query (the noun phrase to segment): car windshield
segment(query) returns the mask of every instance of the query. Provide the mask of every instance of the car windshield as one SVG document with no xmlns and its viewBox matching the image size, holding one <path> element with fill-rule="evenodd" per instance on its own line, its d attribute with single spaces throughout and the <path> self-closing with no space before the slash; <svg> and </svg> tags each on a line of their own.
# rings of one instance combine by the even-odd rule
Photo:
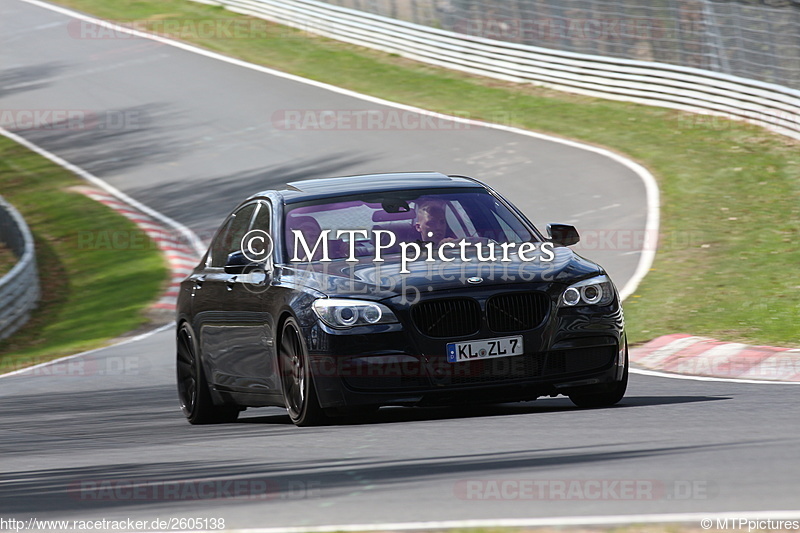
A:
<svg viewBox="0 0 800 533">
<path fill-rule="evenodd" d="M 399 242 L 432 242 L 437 246 L 445 242 L 457 242 L 461 239 L 518 243 L 535 240 L 534 236 L 508 208 L 485 189 L 472 188 L 456 190 L 452 189 L 372 193 L 292 204 L 286 208 L 284 232 L 286 260 L 319 260 L 324 257 L 323 245 L 327 247 L 327 258 L 338 259 L 348 257 L 352 246 L 356 257 L 373 256 L 377 244 L 386 245 L 392 241 L 388 233 L 380 234 L 378 230 L 392 232 L 394 245 L 382 248 L 387 261 L 400 251 Z M 300 240 L 301 234 L 306 246 Z"/>
</svg>

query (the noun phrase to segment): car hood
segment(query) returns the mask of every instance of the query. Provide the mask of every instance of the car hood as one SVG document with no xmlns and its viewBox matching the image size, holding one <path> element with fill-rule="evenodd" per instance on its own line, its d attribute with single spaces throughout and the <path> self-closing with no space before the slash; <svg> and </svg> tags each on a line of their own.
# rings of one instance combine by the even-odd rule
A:
<svg viewBox="0 0 800 533">
<path fill-rule="evenodd" d="M 553 249 L 554 258 L 548 262 L 538 260 L 524 261 L 515 256 L 508 262 L 479 262 L 474 258 L 467 263 L 457 259 L 451 262 L 437 261 L 417 261 L 406 265 L 410 273 L 400 274 L 401 263 L 388 260 L 382 263 L 364 260 L 357 263 L 341 260 L 283 265 L 281 275 L 282 282 L 300 285 L 332 297 L 354 297 L 372 300 L 380 300 L 412 292 L 421 293 L 462 288 L 473 285 L 483 287 L 495 285 L 511 285 L 519 283 L 540 283 L 545 282 L 565 284 L 604 272 L 599 265 L 578 255 L 567 247 L 558 247 Z"/>
</svg>

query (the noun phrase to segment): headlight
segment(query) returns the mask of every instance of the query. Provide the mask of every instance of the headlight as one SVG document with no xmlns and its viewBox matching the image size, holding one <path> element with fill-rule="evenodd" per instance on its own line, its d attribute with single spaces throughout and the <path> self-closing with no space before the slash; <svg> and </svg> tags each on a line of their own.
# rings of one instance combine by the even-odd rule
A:
<svg viewBox="0 0 800 533">
<path fill-rule="evenodd" d="M 569 307 L 591 305 L 608 305 L 614 300 L 616 291 L 612 282 L 606 275 L 601 275 L 575 283 L 566 289 L 562 294 L 560 301 L 560 306 L 565 307 Z"/>
<path fill-rule="evenodd" d="M 391 310 L 387 307 L 378 303 L 365 301 L 344 299 L 318 299 L 313 304 L 313 308 L 318 317 L 326 324 L 334 328 L 346 328 L 363 325 L 398 323 L 397 319 Z"/>
</svg>

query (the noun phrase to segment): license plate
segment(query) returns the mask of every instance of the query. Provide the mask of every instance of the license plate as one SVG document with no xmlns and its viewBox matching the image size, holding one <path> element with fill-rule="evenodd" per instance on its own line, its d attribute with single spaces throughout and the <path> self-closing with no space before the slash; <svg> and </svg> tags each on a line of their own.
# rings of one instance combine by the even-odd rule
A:
<svg viewBox="0 0 800 533">
<path fill-rule="evenodd" d="M 447 359 L 449 363 L 514 356 L 524 354 L 522 336 L 477 340 L 468 342 L 456 343 L 450 343 L 446 345 Z"/>
</svg>

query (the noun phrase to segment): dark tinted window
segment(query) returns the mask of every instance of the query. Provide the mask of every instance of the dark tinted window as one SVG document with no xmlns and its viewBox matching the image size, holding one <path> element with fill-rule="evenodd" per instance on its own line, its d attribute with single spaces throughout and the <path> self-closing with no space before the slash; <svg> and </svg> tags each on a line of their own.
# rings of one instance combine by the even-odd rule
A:
<svg viewBox="0 0 800 533">
<path fill-rule="evenodd" d="M 214 267 L 223 267 L 229 254 L 239 250 L 241 245 L 241 241 L 249 229 L 251 219 L 257 204 L 252 203 L 243 207 L 229 217 L 213 242 L 211 248 L 211 254 L 209 266 Z"/>
<path fill-rule="evenodd" d="M 271 210 L 270 205 L 266 202 L 258 202 L 258 210 L 252 227 L 254 229 L 263 230 L 270 234 L 271 222 Z"/>
<path fill-rule="evenodd" d="M 346 257 L 350 246 L 348 234 L 336 239 L 337 230 L 366 230 L 366 235 L 356 235 L 356 256 L 368 256 L 374 251 L 374 230 L 392 231 L 398 241 L 411 242 L 421 240 L 485 238 L 500 242 L 522 243 L 536 239 L 515 214 L 484 189 L 456 189 L 409 191 L 339 197 L 328 200 L 300 203 L 292 206 L 286 213 L 284 239 L 288 259 L 293 257 L 295 240 L 292 230 L 300 230 L 311 250 L 323 231 L 331 230 L 328 239 L 329 258 Z M 305 258 L 305 252 L 300 249 L 297 255 L 301 260 Z M 319 259 L 321 246 L 312 259 Z M 432 222 L 439 222 L 436 229 L 430 227 Z"/>
</svg>

